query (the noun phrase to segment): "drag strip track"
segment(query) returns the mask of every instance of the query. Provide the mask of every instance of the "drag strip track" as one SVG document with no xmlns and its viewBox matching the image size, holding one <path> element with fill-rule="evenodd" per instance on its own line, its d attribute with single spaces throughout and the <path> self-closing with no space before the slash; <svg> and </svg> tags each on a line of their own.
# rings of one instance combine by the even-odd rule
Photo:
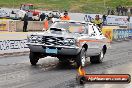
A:
<svg viewBox="0 0 132 88">
<path fill-rule="evenodd" d="M 49 65 L 45 65 L 43 60 L 40 60 L 43 62 L 37 63 L 39 64 L 35 67 L 31 66 L 28 59 L 28 56 L 24 55 L 26 56 L 8 57 L 6 58 L 7 62 L 6 61 L 1 61 L 5 58 L 0 58 L 0 88 L 72 88 L 77 87 L 82 88 L 82 86 L 80 86 L 77 84 L 75 79 L 77 71 L 72 67 L 68 66 L 60 67 L 61 66 L 56 63 L 58 63 L 57 59 Z M 109 49 L 105 56 L 104 61 L 102 64 L 90 64 L 89 61 L 87 65 L 85 68 L 88 73 L 102 73 L 106 71 L 107 69 L 116 67 L 122 65 L 130 63 L 132 63 L 132 41 L 123 41 L 125 42 L 121 42 L 113 43 L 111 49 Z M 6 63 L 8 62 L 12 62 L 10 63 Z M 16 60 L 13 60 L 14 59 Z"/>
</svg>

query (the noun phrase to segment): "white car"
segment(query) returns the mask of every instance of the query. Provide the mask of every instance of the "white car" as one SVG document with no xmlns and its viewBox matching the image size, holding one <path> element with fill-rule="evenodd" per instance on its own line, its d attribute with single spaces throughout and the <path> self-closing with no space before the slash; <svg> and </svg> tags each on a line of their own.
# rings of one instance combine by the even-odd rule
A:
<svg viewBox="0 0 132 88">
<path fill-rule="evenodd" d="M 9 17 L 9 13 L 4 10 L 1 10 L 0 8 L 0 17 Z"/>
<path fill-rule="evenodd" d="M 106 52 L 110 45 L 110 43 L 108 39 L 102 34 L 100 30 L 95 24 L 87 22 L 66 21 L 58 21 L 54 23 L 53 24 L 47 31 L 42 32 L 38 32 L 30 34 L 28 34 L 28 41 L 27 45 L 29 46 L 30 52 L 30 56 L 29 54 L 31 64 L 35 66 L 39 59 L 47 56 L 51 56 L 56 57 L 58 58 L 60 62 L 76 62 L 78 67 L 81 66 L 85 66 L 86 61 L 87 57 L 90 57 L 90 62 L 93 63 L 99 63 L 103 62 L 103 59 Z"/>
</svg>

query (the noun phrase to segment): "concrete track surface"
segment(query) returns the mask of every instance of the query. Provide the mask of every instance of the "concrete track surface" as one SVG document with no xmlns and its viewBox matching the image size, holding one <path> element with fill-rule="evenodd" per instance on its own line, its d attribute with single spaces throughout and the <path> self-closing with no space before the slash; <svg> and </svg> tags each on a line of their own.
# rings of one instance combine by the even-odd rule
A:
<svg viewBox="0 0 132 88">
<path fill-rule="evenodd" d="M 0 57 L 0 88 L 132 88 L 132 83 L 126 84 L 86 84 L 82 86 L 77 84 L 76 80 L 75 80 L 77 72 L 77 70 L 73 67 L 75 66 L 68 66 L 66 65 L 62 66 L 58 64 L 58 59 L 49 57 L 41 59 L 38 63 L 37 66 L 31 66 L 29 62 L 29 58 L 28 55 L 24 55 L 22 56 L 18 56 L 4 57 Z M 104 59 L 104 62 L 100 64 L 90 64 L 89 59 L 88 57 L 87 65 L 85 68 L 87 72 L 87 73 L 91 74 L 92 73 L 97 74 L 95 73 L 104 74 L 108 74 L 106 73 L 113 74 L 128 74 L 132 75 L 132 42 L 131 40 L 129 41 L 117 42 L 113 42 L 111 46 L 113 46 L 107 52 Z"/>
</svg>

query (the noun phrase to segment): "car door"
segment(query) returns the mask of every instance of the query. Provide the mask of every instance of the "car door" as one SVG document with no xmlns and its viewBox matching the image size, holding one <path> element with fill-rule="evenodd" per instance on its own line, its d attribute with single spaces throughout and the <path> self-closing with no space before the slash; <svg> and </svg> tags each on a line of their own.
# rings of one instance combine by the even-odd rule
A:
<svg viewBox="0 0 132 88">
<path fill-rule="evenodd" d="M 93 56 L 98 55 L 100 51 L 99 47 L 99 43 L 100 39 L 98 34 L 96 30 L 95 29 L 94 25 L 93 24 L 89 24 L 88 31 L 88 35 L 87 42 L 88 46 L 87 55 L 89 56 Z"/>
<path fill-rule="evenodd" d="M 103 35 L 101 31 L 98 27 L 99 26 L 94 25 L 93 27 L 95 32 L 96 32 L 97 36 L 96 34 L 96 39 L 98 42 L 98 49 L 101 50 L 102 50 L 103 46 L 106 45 L 106 40 L 107 40 L 105 36 Z"/>
</svg>

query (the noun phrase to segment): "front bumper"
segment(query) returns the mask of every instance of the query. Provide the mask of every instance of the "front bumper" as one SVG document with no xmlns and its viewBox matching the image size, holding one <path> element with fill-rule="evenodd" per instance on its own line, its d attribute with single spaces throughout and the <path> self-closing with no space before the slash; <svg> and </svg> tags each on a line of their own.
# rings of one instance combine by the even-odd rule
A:
<svg viewBox="0 0 132 88">
<path fill-rule="evenodd" d="M 81 49 L 79 47 L 75 46 L 52 46 L 40 44 L 35 44 L 37 43 L 33 44 L 35 43 L 27 43 L 27 44 L 29 47 L 30 51 L 35 52 L 37 52 L 41 53 L 46 54 L 46 48 L 56 48 L 57 50 L 57 55 L 77 55 L 80 51 Z M 49 55 L 48 53 L 47 55 Z M 51 53 L 50 55 L 52 55 Z"/>
</svg>

